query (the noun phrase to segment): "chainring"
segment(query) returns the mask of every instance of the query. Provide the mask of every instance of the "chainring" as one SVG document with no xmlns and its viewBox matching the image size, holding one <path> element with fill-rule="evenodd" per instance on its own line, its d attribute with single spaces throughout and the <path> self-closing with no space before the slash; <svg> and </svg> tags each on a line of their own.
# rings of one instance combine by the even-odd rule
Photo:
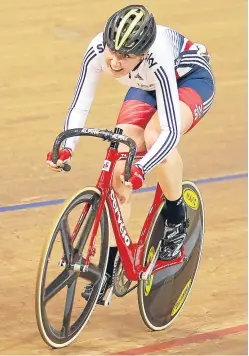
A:
<svg viewBox="0 0 249 356">
<path fill-rule="evenodd" d="M 125 275 L 124 269 L 121 260 L 119 256 L 115 263 L 113 278 L 113 290 L 114 294 L 118 297 L 122 297 L 126 295 L 129 291 L 130 286 L 132 282 L 131 280 L 127 279 L 127 277 Z"/>
</svg>

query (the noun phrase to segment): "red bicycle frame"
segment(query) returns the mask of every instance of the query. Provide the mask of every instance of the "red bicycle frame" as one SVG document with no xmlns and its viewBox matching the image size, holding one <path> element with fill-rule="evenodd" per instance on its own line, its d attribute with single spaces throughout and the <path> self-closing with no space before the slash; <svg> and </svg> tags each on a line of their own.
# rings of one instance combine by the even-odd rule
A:
<svg viewBox="0 0 249 356">
<path fill-rule="evenodd" d="M 143 260 L 144 250 L 147 237 L 157 211 L 163 200 L 163 194 L 159 183 L 157 186 L 153 202 L 145 221 L 138 241 L 137 243 L 132 243 L 131 239 L 128 233 L 123 220 L 115 191 L 111 186 L 111 181 L 115 165 L 118 160 L 127 158 L 127 153 L 120 152 L 110 147 L 107 152 L 102 170 L 96 186 L 101 191 L 101 195 L 97 212 L 93 227 L 87 256 L 86 257 L 86 265 L 90 260 L 90 256 L 95 252 L 94 243 L 105 202 L 107 202 L 111 222 L 120 256 L 125 272 L 127 279 L 135 281 L 140 280 L 143 272 L 147 270 L 148 266 L 143 266 L 142 262 Z M 174 265 L 182 262 L 184 258 L 184 249 L 182 249 L 181 256 L 169 261 L 163 261 L 157 260 L 152 272 L 153 274 L 166 267 Z M 82 214 L 86 214 L 85 208 Z"/>
</svg>

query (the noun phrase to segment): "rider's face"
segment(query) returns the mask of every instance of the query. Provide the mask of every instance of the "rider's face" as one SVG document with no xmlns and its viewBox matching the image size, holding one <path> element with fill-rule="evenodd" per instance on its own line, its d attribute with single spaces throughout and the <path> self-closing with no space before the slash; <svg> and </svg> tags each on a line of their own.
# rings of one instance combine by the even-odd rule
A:
<svg viewBox="0 0 249 356">
<path fill-rule="evenodd" d="M 143 54 L 142 56 L 132 55 L 134 54 L 124 55 L 117 53 L 119 52 L 115 52 L 111 51 L 106 45 L 104 52 L 105 63 L 106 63 L 109 72 L 113 77 L 118 78 L 119 78 L 126 75 L 135 68 L 138 64 L 143 58 Z"/>
</svg>

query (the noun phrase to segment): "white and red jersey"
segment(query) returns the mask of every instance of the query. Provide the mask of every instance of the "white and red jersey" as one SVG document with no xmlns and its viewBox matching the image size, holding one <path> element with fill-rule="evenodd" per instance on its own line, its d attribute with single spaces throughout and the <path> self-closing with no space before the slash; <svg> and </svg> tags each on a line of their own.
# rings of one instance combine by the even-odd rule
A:
<svg viewBox="0 0 249 356">
<path fill-rule="evenodd" d="M 179 99 L 176 79 L 180 78 L 188 73 L 198 61 L 198 65 L 202 66 L 202 60 L 204 65 L 204 60 L 196 58 L 196 53 L 193 57 L 187 52 L 192 50 L 199 51 L 203 54 L 207 54 L 204 46 L 193 43 L 177 32 L 167 27 L 158 25 L 156 39 L 149 51 L 145 59 L 133 70 L 125 76 L 115 79 L 121 83 L 129 87 L 133 87 L 148 91 L 156 90 L 156 94 L 158 114 L 161 128 L 161 132 L 156 142 L 145 156 L 137 163 L 143 168 L 146 173 L 163 160 L 173 147 L 177 146 L 180 136 L 180 120 Z M 104 56 L 103 33 L 99 33 L 91 42 L 84 56 L 81 70 L 75 90 L 74 97 L 65 122 L 64 129 L 69 129 L 83 127 L 84 125 L 94 97 L 97 84 L 102 72 L 107 72 Z M 73 137 L 66 140 L 64 145 L 74 150 L 78 137 Z"/>
</svg>

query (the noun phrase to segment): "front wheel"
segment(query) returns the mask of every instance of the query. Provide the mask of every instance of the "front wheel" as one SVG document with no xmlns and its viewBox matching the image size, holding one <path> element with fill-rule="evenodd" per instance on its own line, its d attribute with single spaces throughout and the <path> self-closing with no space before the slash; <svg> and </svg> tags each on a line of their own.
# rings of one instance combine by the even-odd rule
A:
<svg viewBox="0 0 249 356">
<path fill-rule="evenodd" d="M 94 223 L 101 194 L 99 190 L 95 188 L 86 188 L 73 197 L 66 205 L 56 224 L 54 229 L 51 235 L 46 242 L 41 257 L 37 276 L 36 291 L 36 307 L 35 305 L 37 324 L 41 335 L 44 341 L 50 346 L 54 348 L 61 348 L 67 346 L 77 337 L 84 327 L 89 319 L 96 304 L 101 288 L 105 274 L 107 264 L 109 249 L 109 237 L 107 209 L 105 205 L 101 218 L 94 246 L 97 250 L 92 250 L 93 254 L 91 258 L 88 270 L 84 269 L 86 255 L 89 247 L 89 243 L 92 229 Z M 81 297 L 81 293 L 87 284 L 93 284 L 92 292 L 88 300 Z"/>
<path fill-rule="evenodd" d="M 139 280 L 138 291 L 138 301 L 140 313 L 143 320 L 147 327 L 155 331 L 167 328 L 179 314 L 183 307 L 186 301 L 193 284 L 199 264 L 202 252 L 204 233 L 204 208 L 200 192 L 195 184 L 186 180 L 183 184 L 183 197 L 187 207 L 188 216 L 190 223 L 187 232 L 187 237 L 184 244 L 185 254 L 185 260 L 181 263 L 164 269 L 151 276 L 147 281 Z M 143 265 L 149 264 L 157 248 L 159 242 L 163 235 L 165 218 L 163 216 L 163 204 L 162 204 L 155 219 L 148 238 L 146 247 L 144 252 Z"/>
</svg>

